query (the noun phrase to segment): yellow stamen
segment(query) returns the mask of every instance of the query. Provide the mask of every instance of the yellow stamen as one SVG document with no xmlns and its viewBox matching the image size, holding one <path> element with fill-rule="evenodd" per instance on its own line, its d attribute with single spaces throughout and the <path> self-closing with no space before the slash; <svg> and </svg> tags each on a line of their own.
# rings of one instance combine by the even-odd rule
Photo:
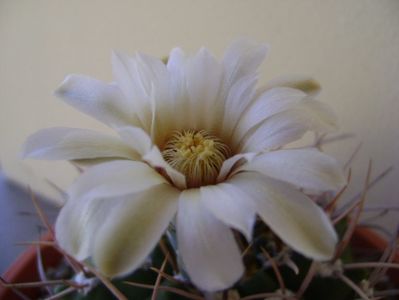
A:
<svg viewBox="0 0 399 300">
<path fill-rule="evenodd" d="M 187 180 L 188 187 L 197 187 L 216 183 L 216 178 L 223 163 L 230 154 L 229 148 L 217 138 L 204 131 L 185 130 L 181 132 L 176 131 L 167 142 L 162 152 L 165 159 L 171 166 L 185 175 Z"/>
</svg>

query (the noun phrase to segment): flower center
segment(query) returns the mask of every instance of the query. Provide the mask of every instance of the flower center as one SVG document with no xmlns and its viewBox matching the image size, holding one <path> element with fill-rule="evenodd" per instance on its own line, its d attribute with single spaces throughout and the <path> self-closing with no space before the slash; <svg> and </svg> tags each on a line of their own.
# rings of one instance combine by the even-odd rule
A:
<svg viewBox="0 0 399 300">
<path fill-rule="evenodd" d="M 222 141 L 203 130 L 199 131 L 190 130 L 186 130 L 181 132 L 177 131 L 173 134 L 166 144 L 162 152 L 164 158 L 171 166 L 185 175 L 188 187 L 192 188 L 216 183 L 217 176 L 223 163 L 230 155 L 230 150 Z"/>
</svg>

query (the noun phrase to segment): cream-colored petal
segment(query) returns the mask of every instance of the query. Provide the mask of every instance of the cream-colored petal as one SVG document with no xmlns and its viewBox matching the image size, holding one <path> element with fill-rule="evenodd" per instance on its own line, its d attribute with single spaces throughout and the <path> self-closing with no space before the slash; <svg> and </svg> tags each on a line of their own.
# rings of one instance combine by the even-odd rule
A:
<svg viewBox="0 0 399 300">
<path fill-rule="evenodd" d="M 226 178 L 236 165 L 239 161 L 245 160 L 247 162 L 251 161 L 257 154 L 258 153 L 240 153 L 231 157 L 224 161 L 222 165 L 217 178 L 217 182 L 221 182 Z"/>
<path fill-rule="evenodd" d="M 290 185 L 255 172 L 244 172 L 237 175 L 230 179 L 229 183 L 242 190 L 247 196 L 256 205 L 258 213 L 266 224 L 288 245 L 300 253 L 310 258 L 318 260 L 326 260 L 331 259 L 334 254 L 337 241 L 337 236 L 331 222 L 325 213 L 310 199 Z"/>
<path fill-rule="evenodd" d="M 161 135 L 158 131 L 169 125 L 170 123 L 173 101 L 172 85 L 170 75 L 165 65 L 160 59 L 139 53 L 133 57 L 129 57 L 119 53 L 113 53 L 113 72 L 117 82 L 126 96 L 133 104 L 141 121 L 143 129 L 152 135 L 153 130 L 155 135 Z M 158 124 L 154 128 L 154 120 L 157 120 Z"/>
<path fill-rule="evenodd" d="M 336 117 L 328 106 L 321 102 L 310 99 L 305 99 L 286 110 L 271 116 L 264 121 L 258 126 L 253 127 L 246 135 L 239 148 L 238 152 L 257 152 L 271 149 L 275 149 L 297 140 L 301 138 L 307 131 L 313 131 L 319 133 L 326 133 L 334 131 L 337 129 Z"/>
<path fill-rule="evenodd" d="M 127 144 L 134 148 L 142 155 L 142 159 L 151 165 L 154 169 L 162 169 L 170 179 L 174 185 L 182 189 L 184 189 L 186 186 L 185 176 L 176 170 L 171 167 L 164 159 L 160 151 L 157 146 L 150 146 L 152 145 L 150 137 L 140 128 L 126 127 L 127 128 L 122 128 L 119 132 L 122 137 Z"/>
<path fill-rule="evenodd" d="M 41 130 L 30 136 L 28 138 L 23 146 L 22 156 L 28 158 L 54 160 L 69 160 L 86 159 L 109 158 L 130 159 L 134 160 L 139 159 L 139 154 L 123 142 L 120 138 L 95 132 L 91 130 L 59 127 L 55 127 Z"/>
<path fill-rule="evenodd" d="M 288 87 L 301 90 L 309 95 L 314 96 L 319 94 L 321 87 L 319 83 L 311 77 L 302 75 L 291 75 L 289 76 L 284 76 L 276 78 L 268 82 L 265 86 L 261 87 L 258 91 L 258 95 L 272 88 L 279 87 Z"/>
<path fill-rule="evenodd" d="M 69 254 L 79 260 L 84 260 L 92 255 L 94 239 L 97 232 L 104 223 L 104 221 L 108 216 L 110 211 L 115 207 L 116 203 L 110 199 L 103 199 L 84 197 L 86 198 L 72 199 L 68 200 L 58 215 L 55 225 L 55 234 L 58 245 Z"/>
<path fill-rule="evenodd" d="M 186 180 L 184 175 L 170 166 L 164 159 L 161 152 L 159 151 L 158 147 L 154 146 L 153 146 L 150 151 L 143 156 L 143 160 L 150 164 L 153 168 L 163 170 L 170 179 L 175 186 L 181 189 L 187 188 L 186 187 Z"/>
<path fill-rule="evenodd" d="M 133 106 L 131 104 L 123 95 L 118 87 L 114 84 L 108 84 L 86 76 L 80 75 L 68 75 L 59 88 L 55 92 L 55 94 L 63 99 L 66 103 L 104 123 L 112 127 L 126 126 L 130 125 L 135 126 L 139 124 L 138 119 Z"/>
<path fill-rule="evenodd" d="M 259 124 L 271 116 L 291 108 L 307 97 L 305 93 L 299 90 L 283 87 L 278 87 L 267 91 L 253 101 L 242 115 L 234 134 L 233 144 L 237 144 L 251 128 Z"/>
<path fill-rule="evenodd" d="M 169 85 L 170 77 L 166 66 L 162 60 L 158 58 L 154 57 L 141 53 L 137 53 L 133 58 L 136 64 L 136 71 L 135 78 L 138 82 L 134 83 L 141 86 L 137 86 L 137 89 L 141 88 L 141 93 L 150 96 L 151 94 L 151 90 L 155 87 L 157 91 L 164 97 L 164 101 L 170 100 L 169 89 Z"/>
<path fill-rule="evenodd" d="M 179 201 L 177 220 L 177 230 L 178 246 L 185 269 L 193 283 L 202 290 L 209 291 L 215 291 L 227 288 L 234 284 L 243 275 L 244 267 L 241 258 L 241 254 L 230 229 L 216 218 L 203 206 L 199 189 L 190 189 L 182 192 Z"/>
<path fill-rule="evenodd" d="M 252 171 L 256 171 L 276 179 L 288 182 L 296 186 L 308 189 L 319 191 L 337 190 L 346 184 L 346 178 L 344 175 L 343 170 L 335 159 L 315 149 L 291 149 L 289 150 L 280 150 L 262 154 L 253 159 L 252 161 L 240 167 L 240 170 Z"/>
<path fill-rule="evenodd" d="M 250 39 L 246 38 L 240 38 L 233 42 L 226 50 L 223 59 L 223 64 L 225 71 L 224 90 L 228 91 L 230 87 L 243 77 L 256 73 L 259 67 L 265 58 L 268 51 L 268 46 L 264 44 L 260 44 Z"/>
<path fill-rule="evenodd" d="M 255 86 L 258 80 L 257 71 L 260 65 L 264 59 L 268 51 L 268 46 L 264 44 L 259 44 L 254 41 L 247 38 L 242 38 L 236 40 L 227 48 L 222 61 L 224 69 L 224 77 L 220 94 L 220 98 L 225 99 L 225 103 L 222 130 L 222 135 L 230 138 L 235 127 L 241 115 L 252 100 L 255 95 Z"/>
<path fill-rule="evenodd" d="M 336 115 L 329 105 L 320 101 L 314 100 L 310 98 L 307 98 L 299 104 L 293 109 L 300 111 L 306 112 L 310 116 L 308 120 L 310 128 L 315 131 L 323 133 L 328 133 L 334 131 L 338 129 L 338 119 Z"/>
<path fill-rule="evenodd" d="M 222 79 L 222 65 L 217 61 L 215 57 L 204 48 L 201 48 L 197 54 L 189 59 L 186 65 L 185 73 L 187 90 L 189 98 L 187 100 L 189 104 L 188 107 L 189 110 L 179 112 L 185 115 L 185 125 L 187 129 L 205 129 L 211 131 L 215 130 L 218 125 L 223 114 L 224 101 L 219 96 Z"/>
<path fill-rule="evenodd" d="M 228 91 L 225 103 L 223 120 L 222 131 L 221 135 L 230 139 L 237 124 L 241 116 L 248 106 L 253 100 L 256 91 L 255 88 L 257 81 L 257 75 L 253 74 L 249 74 L 249 75 L 242 77 L 233 84 Z"/>
<path fill-rule="evenodd" d="M 104 163 L 88 168 L 82 175 L 81 174 L 68 191 L 70 198 L 75 199 L 88 197 L 89 198 L 98 198 L 113 197 L 142 191 L 156 185 L 166 182 L 165 178 L 145 163 L 136 161 L 119 160 Z"/>
<path fill-rule="evenodd" d="M 142 127 L 146 132 L 150 134 L 154 141 L 159 141 L 165 136 L 166 132 L 169 132 L 173 126 L 175 114 L 175 100 L 173 92 L 173 85 L 172 79 L 165 65 L 160 59 L 139 53 L 133 57 L 129 57 L 119 53 L 113 53 L 113 65 L 114 75 L 119 85 L 126 96 L 133 104 L 141 121 Z"/>
<path fill-rule="evenodd" d="M 149 133 L 155 143 L 163 143 L 166 135 L 174 129 L 174 120 L 176 117 L 175 95 L 173 93 L 173 83 L 169 72 L 165 64 L 160 59 L 139 53 L 135 58 L 139 75 L 142 81 L 142 85 L 145 89 L 151 103 L 151 110 L 152 114 L 151 125 Z"/>
<path fill-rule="evenodd" d="M 251 241 L 253 227 L 255 220 L 255 213 L 256 209 L 252 202 L 248 201 L 246 194 L 243 193 L 230 184 L 219 184 L 217 185 L 211 185 L 200 188 L 201 196 L 201 200 L 206 208 L 218 219 L 230 227 L 236 229 L 244 234 L 248 241 Z"/>
<path fill-rule="evenodd" d="M 179 90 L 181 87 L 182 89 L 181 84 L 183 81 L 182 77 L 184 76 L 184 71 L 187 59 L 187 58 L 184 52 L 181 48 L 176 48 L 172 49 L 169 55 L 167 65 L 167 69 L 169 73 L 174 85 L 176 85 L 176 90 L 175 88 L 176 96 L 180 94 Z"/>
<path fill-rule="evenodd" d="M 186 85 L 186 71 L 187 57 L 181 48 L 173 48 L 169 55 L 167 66 L 171 82 L 171 87 L 173 98 L 172 113 L 173 119 L 170 121 L 173 122 L 174 129 L 178 129 L 185 128 L 186 124 L 186 114 L 189 110 L 191 104 L 187 100 L 189 96 L 188 95 Z M 176 113 L 176 109 L 178 109 L 182 113 Z"/>
<path fill-rule="evenodd" d="M 276 149 L 289 143 L 299 139 L 307 132 L 308 128 L 307 119 L 301 114 L 291 111 L 287 111 L 280 113 L 273 116 L 264 121 L 259 127 L 254 130 L 250 130 L 240 144 L 237 151 L 242 152 L 259 152 L 272 149 Z"/>
<path fill-rule="evenodd" d="M 119 135 L 120 135 L 124 142 L 137 151 L 141 156 L 144 155 L 150 151 L 151 149 L 152 144 L 150 136 L 142 129 L 137 127 L 123 127 L 118 130 Z"/>
<path fill-rule="evenodd" d="M 137 127 L 143 127 L 149 133 L 151 126 L 152 114 L 150 96 L 150 91 L 146 90 L 144 86 L 142 85 L 144 80 L 140 77 L 136 60 L 133 59 L 121 53 L 113 52 L 112 55 L 112 60 L 113 76 L 122 92 L 125 98 L 129 100 L 134 110 L 137 114 L 140 123 Z M 146 82 L 147 86 L 148 89 L 148 82 Z"/>
<path fill-rule="evenodd" d="M 169 185 L 159 185 L 141 193 L 132 195 L 128 195 L 114 200 L 119 202 L 116 207 L 110 210 L 108 216 L 104 219 L 104 223 L 96 233 L 95 242 L 93 252 L 94 263 L 99 269 L 104 274 L 111 277 L 125 275 L 133 271 L 138 268 L 156 245 L 167 228 L 169 223 L 176 213 L 179 194 L 179 191 Z"/>
</svg>

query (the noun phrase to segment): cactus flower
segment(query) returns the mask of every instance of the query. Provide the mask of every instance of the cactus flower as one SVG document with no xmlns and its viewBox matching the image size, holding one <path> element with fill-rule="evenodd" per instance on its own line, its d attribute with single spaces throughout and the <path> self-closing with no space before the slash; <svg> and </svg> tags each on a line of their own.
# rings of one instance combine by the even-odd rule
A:
<svg viewBox="0 0 399 300">
<path fill-rule="evenodd" d="M 216 59 L 205 47 L 193 55 L 187 55 L 179 47 L 171 50 L 166 64 L 160 59 L 139 53 L 131 57 L 120 53 L 113 53 L 112 60 L 114 82 L 106 83 L 83 75 L 69 75 L 55 93 L 68 104 L 115 129 L 115 136 L 89 130 L 59 127 L 41 130 L 28 138 L 23 149 L 24 157 L 54 160 L 72 160 L 85 165 L 84 171 L 67 191 L 68 198 L 59 215 L 55 225 L 56 239 L 65 251 L 79 260 L 91 259 L 100 272 L 111 277 L 125 275 L 140 267 L 171 223 L 175 223 L 179 254 L 184 267 L 192 282 L 202 290 L 215 291 L 224 289 L 232 285 L 242 276 L 244 269 L 240 251 L 231 229 L 238 230 L 250 241 L 256 216 L 260 217 L 286 244 L 299 253 L 316 260 L 329 260 L 334 253 L 337 236 L 328 216 L 302 190 L 334 191 L 346 184 L 342 169 L 334 159 L 314 148 L 289 148 L 284 146 L 301 138 L 307 132 L 326 133 L 336 129 L 336 119 L 328 106 L 314 98 L 314 94 L 295 88 L 295 83 L 280 81 L 262 88 L 257 88 L 258 68 L 266 56 L 268 46 L 241 38 L 230 45 L 221 60 Z"/>
</svg>

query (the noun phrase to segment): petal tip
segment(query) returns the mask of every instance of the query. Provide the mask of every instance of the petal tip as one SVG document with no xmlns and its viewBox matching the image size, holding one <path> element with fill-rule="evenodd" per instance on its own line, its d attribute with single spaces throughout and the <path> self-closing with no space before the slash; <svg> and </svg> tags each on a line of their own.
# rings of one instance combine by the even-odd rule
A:
<svg viewBox="0 0 399 300">
<path fill-rule="evenodd" d="M 334 230 L 334 235 L 331 236 L 331 244 L 317 254 L 313 255 L 310 257 L 317 261 L 327 261 L 331 260 L 335 256 L 337 243 L 338 243 L 338 239 L 337 235 Z"/>
<path fill-rule="evenodd" d="M 54 95 L 62 98 L 68 91 L 70 88 L 70 86 L 74 80 L 76 76 L 80 76 L 79 75 L 73 74 L 68 74 L 57 88 L 55 89 L 54 94 Z"/>
<path fill-rule="evenodd" d="M 27 137 L 25 141 L 22 145 L 19 154 L 18 152 L 18 156 L 20 159 L 37 158 L 35 154 L 38 150 L 38 145 L 35 146 L 35 141 L 40 134 L 41 131 L 39 131 Z"/>
</svg>

